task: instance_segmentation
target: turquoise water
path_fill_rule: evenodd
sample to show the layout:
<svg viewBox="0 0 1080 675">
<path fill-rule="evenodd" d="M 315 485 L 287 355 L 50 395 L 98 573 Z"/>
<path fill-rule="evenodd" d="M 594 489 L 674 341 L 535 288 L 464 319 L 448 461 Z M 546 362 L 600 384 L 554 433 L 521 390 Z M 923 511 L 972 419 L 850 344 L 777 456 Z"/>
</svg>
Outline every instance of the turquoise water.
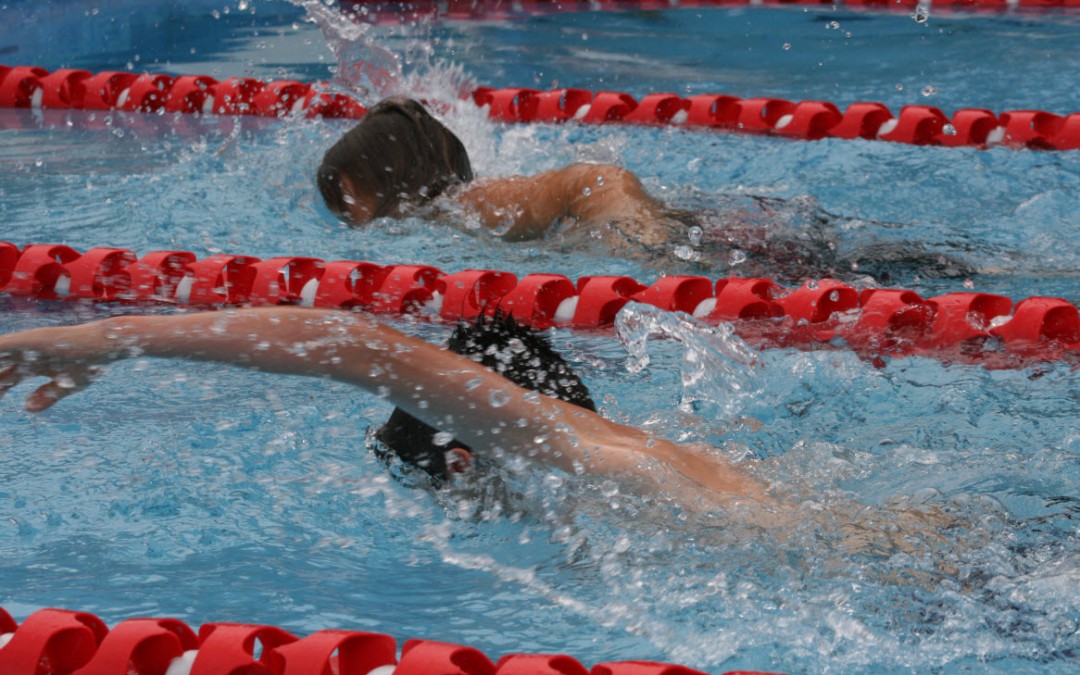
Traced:
<svg viewBox="0 0 1080 675">
<path fill-rule="evenodd" d="M 0 404 L 0 604 L 20 617 L 44 605 L 92 611 L 111 623 L 133 615 L 176 616 L 189 622 L 254 621 L 298 631 L 345 627 L 462 642 L 494 656 L 513 651 L 569 653 L 585 663 L 634 658 L 679 662 L 711 672 L 748 668 L 794 673 L 935 671 L 1072 672 L 1078 657 L 1080 379 L 1060 363 L 1002 372 L 909 357 L 877 368 L 847 352 L 765 351 L 748 358 L 731 337 L 638 308 L 624 317 L 623 337 L 554 331 L 552 338 L 584 373 L 605 415 L 682 440 L 707 440 L 757 469 L 817 515 L 784 541 L 737 522 L 680 520 L 610 486 L 533 475 L 513 482 L 516 502 L 461 503 L 399 486 L 365 450 L 365 429 L 386 417 L 385 402 L 347 387 L 208 366 L 136 361 L 117 365 L 94 387 L 39 416 L 20 411 L 20 388 Z M 486 85 L 686 92 L 815 99 L 968 107 L 1080 110 L 1065 73 L 1075 72 L 1075 15 L 1048 13 L 912 16 L 799 8 L 584 12 L 478 21 L 365 24 L 349 49 L 285 2 L 114 2 L 75 8 L 63 2 L 0 3 L 0 62 L 14 64 L 233 76 L 328 79 L 339 53 L 366 54 L 402 71 L 399 89 L 449 93 L 464 80 Z M 319 205 L 311 177 L 324 149 L 350 125 L 339 121 L 229 119 L 0 110 L 0 241 L 156 249 L 433 264 L 447 272 L 473 267 L 566 274 L 626 274 L 647 282 L 683 264 L 674 259 L 652 266 L 537 244 L 506 244 L 419 219 L 347 230 Z M 580 159 L 620 162 L 675 206 L 705 210 L 764 196 L 813 202 L 830 215 L 839 248 L 908 241 L 965 259 L 980 270 L 966 279 L 902 279 L 925 296 L 969 288 L 1011 296 L 1054 295 L 1077 302 L 1079 153 L 922 148 L 861 141 L 794 142 L 748 136 L 627 127 L 497 126 L 466 105 L 447 115 L 483 176 L 533 171 Z M 910 553 L 844 551 L 837 537 L 843 522 L 870 516 L 899 527 L 901 507 L 937 508 L 962 524 Z M 0 298 L 0 330 L 69 323 L 130 309 Z M 401 328 L 438 341 L 449 328 L 399 320 Z M 649 331 L 670 338 L 650 341 L 643 370 L 638 336 Z"/>
</svg>

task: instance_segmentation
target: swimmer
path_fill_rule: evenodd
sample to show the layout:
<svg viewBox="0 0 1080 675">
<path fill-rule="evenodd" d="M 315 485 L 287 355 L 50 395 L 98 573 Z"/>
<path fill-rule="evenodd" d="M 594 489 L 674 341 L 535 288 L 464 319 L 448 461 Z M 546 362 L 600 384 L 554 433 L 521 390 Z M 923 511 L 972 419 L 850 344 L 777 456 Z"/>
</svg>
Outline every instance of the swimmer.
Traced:
<svg viewBox="0 0 1080 675">
<path fill-rule="evenodd" d="M 441 197 L 440 203 L 463 213 L 508 242 L 541 239 L 555 226 L 619 235 L 642 246 L 661 246 L 671 234 L 665 230 L 678 225 L 664 213 L 662 205 L 647 194 L 634 173 L 614 165 L 578 163 L 532 176 L 474 179 L 468 152 L 456 135 L 432 116 L 418 101 L 391 97 L 372 107 L 359 123 L 326 152 L 316 178 L 327 208 L 357 228 L 379 217 L 402 218 Z"/>
<path fill-rule="evenodd" d="M 590 246 L 611 255 L 630 256 L 648 263 L 714 270 L 734 267 L 739 276 L 769 276 L 779 280 L 800 281 L 805 278 L 873 276 L 884 284 L 910 277 L 969 276 L 974 270 L 961 260 L 908 243 L 901 245 L 876 244 L 841 255 L 832 226 L 838 219 L 818 208 L 811 198 L 785 200 L 751 197 L 739 199 L 717 197 L 712 212 L 696 213 L 669 208 L 648 194 L 635 173 L 611 164 L 577 163 L 531 176 L 475 178 L 466 148 L 454 133 L 433 117 L 421 103 L 407 98 L 389 98 L 372 107 L 355 127 L 327 150 L 317 173 L 317 185 L 329 210 L 356 228 L 378 218 L 426 217 L 445 221 L 470 222 L 510 243 L 545 239 L 576 248 Z"/>
<path fill-rule="evenodd" d="M 956 523 L 937 508 L 875 510 L 865 505 L 830 503 L 828 513 L 808 513 L 802 504 L 755 474 L 752 460 L 735 463 L 705 444 L 679 444 L 603 417 L 596 410 L 586 385 L 544 338 L 506 318 L 484 319 L 471 326 L 459 326 L 445 348 L 407 335 L 364 314 L 333 310 L 275 307 L 186 314 L 116 317 L 75 326 L 42 328 L 0 335 L 0 397 L 23 381 L 42 376 L 50 379 L 27 396 L 26 410 L 40 412 L 93 383 L 105 364 L 127 358 L 154 357 L 215 362 L 268 372 L 337 380 L 377 393 L 396 406 L 386 423 L 376 431 L 377 455 L 428 481 L 434 491 L 461 484 L 457 479 L 481 478 L 518 459 L 541 469 L 614 480 L 626 487 L 624 491 L 672 507 L 687 517 L 683 525 L 712 522 L 721 513 L 726 522 L 768 530 L 777 541 L 785 541 L 809 521 L 836 522 L 834 545 L 846 551 L 885 554 L 942 549 L 942 532 Z"/>
<path fill-rule="evenodd" d="M 397 407 L 377 434 L 388 452 L 441 485 L 457 473 L 470 471 L 477 457 L 494 458 L 504 453 L 572 474 L 597 474 L 622 480 L 690 509 L 710 509 L 743 503 L 770 504 L 766 485 L 734 464 L 701 448 L 677 444 L 604 418 L 596 412 L 585 385 L 543 338 L 505 318 L 487 319 L 471 327 L 458 327 L 447 349 L 404 334 L 367 315 L 341 311 L 278 307 L 173 315 L 116 317 L 76 326 L 41 328 L 0 336 L 0 396 L 24 380 L 41 376 L 51 379 L 27 396 L 26 409 L 39 412 L 92 383 L 102 365 L 130 357 L 158 357 L 217 362 L 270 372 L 333 379 L 382 394 Z"/>
</svg>

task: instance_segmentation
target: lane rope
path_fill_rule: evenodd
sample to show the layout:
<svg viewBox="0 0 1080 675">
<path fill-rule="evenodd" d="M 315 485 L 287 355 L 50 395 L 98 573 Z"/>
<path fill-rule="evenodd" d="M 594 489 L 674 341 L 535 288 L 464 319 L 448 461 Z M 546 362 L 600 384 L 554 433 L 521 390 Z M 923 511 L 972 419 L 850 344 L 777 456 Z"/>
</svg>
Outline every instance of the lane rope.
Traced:
<svg viewBox="0 0 1080 675">
<path fill-rule="evenodd" d="M 110 628 L 92 613 L 49 608 L 36 611 L 19 624 L 0 606 L 0 672 L 7 675 L 431 675 L 438 673 L 461 675 L 708 675 L 700 671 L 677 665 L 654 662 L 631 661 L 599 663 L 589 669 L 571 656 L 559 654 L 508 654 L 495 661 L 473 647 L 423 639 L 408 639 L 399 649 L 393 636 L 373 632 L 327 629 L 300 638 L 275 626 L 238 623 L 205 623 L 196 630 L 174 618 L 129 618 Z M 770 675 L 741 670 L 742 675 Z"/>
<path fill-rule="evenodd" d="M 588 276 L 573 280 L 560 274 L 515 274 L 500 270 L 470 269 L 449 273 L 424 265 L 380 265 L 368 262 L 284 256 L 264 260 L 248 255 L 217 254 L 201 259 L 188 250 L 154 251 L 140 257 L 128 249 L 100 247 L 81 252 L 65 245 L 33 244 L 22 247 L 0 241 L 0 293 L 22 298 L 141 304 L 168 304 L 205 309 L 228 307 L 287 305 L 362 310 L 377 314 L 411 315 L 435 321 L 468 321 L 483 313 L 503 312 L 538 330 L 559 327 L 582 330 L 610 329 L 619 310 L 629 302 L 645 303 L 669 311 L 684 312 L 707 324 L 732 323 L 737 334 L 758 348 L 848 348 L 880 364 L 882 358 L 921 355 L 949 362 L 977 363 L 990 368 L 1017 368 L 1039 362 L 1063 360 L 1080 364 L 1080 310 L 1063 298 L 1033 296 L 1015 303 L 1003 295 L 962 291 L 924 299 L 911 289 L 856 288 L 833 279 L 811 280 L 792 290 L 765 278 L 710 278 L 702 276 L 664 276 L 648 286 L 628 276 Z"/>
<path fill-rule="evenodd" d="M 958 109 L 950 118 L 936 106 L 904 105 L 896 115 L 880 102 L 855 102 L 842 111 L 830 101 L 790 101 L 771 97 L 739 98 L 731 95 L 703 94 L 684 97 L 671 93 L 650 93 L 637 100 L 625 93 L 568 88 L 544 91 L 528 88 L 478 88 L 469 95 L 477 106 L 486 107 L 491 120 L 510 123 L 639 124 L 769 135 L 801 140 L 860 139 L 933 146 L 986 148 L 996 146 L 1050 150 L 1080 150 L 1080 113 L 1059 114 L 1038 110 L 1016 110 L 999 113 L 979 108 Z M 220 81 L 207 75 L 174 76 L 113 71 L 93 72 L 71 68 L 51 72 L 35 66 L 0 66 L 0 107 L 42 110 L 113 110 L 125 112 L 314 117 L 360 119 L 367 108 L 346 94 L 333 92 L 327 82 L 305 83 L 293 80 L 263 81 L 251 78 L 228 78 Z"/>
</svg>

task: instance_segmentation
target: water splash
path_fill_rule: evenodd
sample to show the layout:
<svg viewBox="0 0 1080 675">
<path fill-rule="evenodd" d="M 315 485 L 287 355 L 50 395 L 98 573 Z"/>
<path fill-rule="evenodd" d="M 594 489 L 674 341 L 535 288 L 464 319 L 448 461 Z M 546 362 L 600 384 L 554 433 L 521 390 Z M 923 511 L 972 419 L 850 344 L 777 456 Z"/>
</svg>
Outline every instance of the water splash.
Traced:
<svg viewBox="0 0 1080 675">
<path fill-rule="evenodd" d="M 289 0 L 295 5 L 304 9 L 307 15 L 306 20 L 317 25 L 324 37 L 329 48 L 337 61 L 337 68 L 333 82 L 356 94 L 364 101 L 380 98 L 396 91 L 403 78 L 402 58 L 390 50 L 376 44 L 372 26 L 319 0 Z"/>
<path fill-rule="evenodd" d="M 699 403 L 717 407 L 720 417 L 730 417 L 743 407 L 746 401 L 754 397 L 759 387 L 755 370 L 758 363 L 756 352 L 736 336 L 729 325 L 709 326 L 699 323 L 683 314 L 664 311 L 652 306 L 633 304 L 626 307 L 616 318 L 617 333 L 628 353 L 626 367 L 630 373 L 639 373 L 649 365 L 650 361 L 647 345 L 651 338 L 662 337 L 677 341 L 683 346 L 681 373 L 682 388 L 679 405 L 680 409 L 690 413 Z"/>
<path fill-rule="evenodd" d="M 362 5 L 347 11 L 342 10 L 325 0 L 289 0 L 306 11 L 306 20 L 317 25 L 337 63 L 333 83 L 359 96 L 361 101 L 370 102 L 392 95 L 407 95 L 449 108 L 476 85 L 461 66 L 441 59 L 438 51 L 439 41 L 432 38 L 430 17 L 419 14 L 403 16 L 397 35 L 390 39 L 384 26 L 378 32 L 375 25 L 367 20 L 368 9 Z"/>
</svg>

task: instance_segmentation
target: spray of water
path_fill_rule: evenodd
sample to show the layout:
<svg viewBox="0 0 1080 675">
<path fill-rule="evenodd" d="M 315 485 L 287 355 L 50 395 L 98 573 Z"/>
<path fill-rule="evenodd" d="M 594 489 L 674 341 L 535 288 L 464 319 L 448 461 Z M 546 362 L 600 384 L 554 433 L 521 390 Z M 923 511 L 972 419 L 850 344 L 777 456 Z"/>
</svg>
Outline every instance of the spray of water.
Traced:
<svg viewBox="0 0 1080 675">
<path fill-rule="evenodd" d="M 422 15 L 405 15 L 399 27 L 401 42 L 393 44 L 386 40 L 387 30 L 382 26 L 378 32 L 382 41 L 377 41 L 375 26 L 368 18 L 369 10 L 363 4 L 345 12 L 331 0 L 289 0 L 306 12 L 306 20 L 318 26 L 337 62 L 333 82 L 368 104 L 390 95 L 407 95 L 424 100 L 441 108 L 452 108 L 473 85 L 462 67 L 441 59 L 438 53 L 438 41 L 432 39 L 430 18 Z"/>
<path fill-rule="evenodd" d="M 632 373 L 638 373 L 649 365 L 648 341 L 653 338 L 664 338 L 676 341 L 684 347 L 681 368 L 682 389 L 679 406 L 684 412 L 691 412 L 698 403 L 719 406 L 718 414 L 723 417 L 733 416 L 758 390 L 756 371 L 759 362 L 753 349 L 735 335 L 730 325 L 708 326 L 695 321 L 686 315 L 665 311 L 649 305 L 628 305 L 617 317 L 615 326 L 619 337 L 628 353 L 626 369 Z"/>
</svg>

